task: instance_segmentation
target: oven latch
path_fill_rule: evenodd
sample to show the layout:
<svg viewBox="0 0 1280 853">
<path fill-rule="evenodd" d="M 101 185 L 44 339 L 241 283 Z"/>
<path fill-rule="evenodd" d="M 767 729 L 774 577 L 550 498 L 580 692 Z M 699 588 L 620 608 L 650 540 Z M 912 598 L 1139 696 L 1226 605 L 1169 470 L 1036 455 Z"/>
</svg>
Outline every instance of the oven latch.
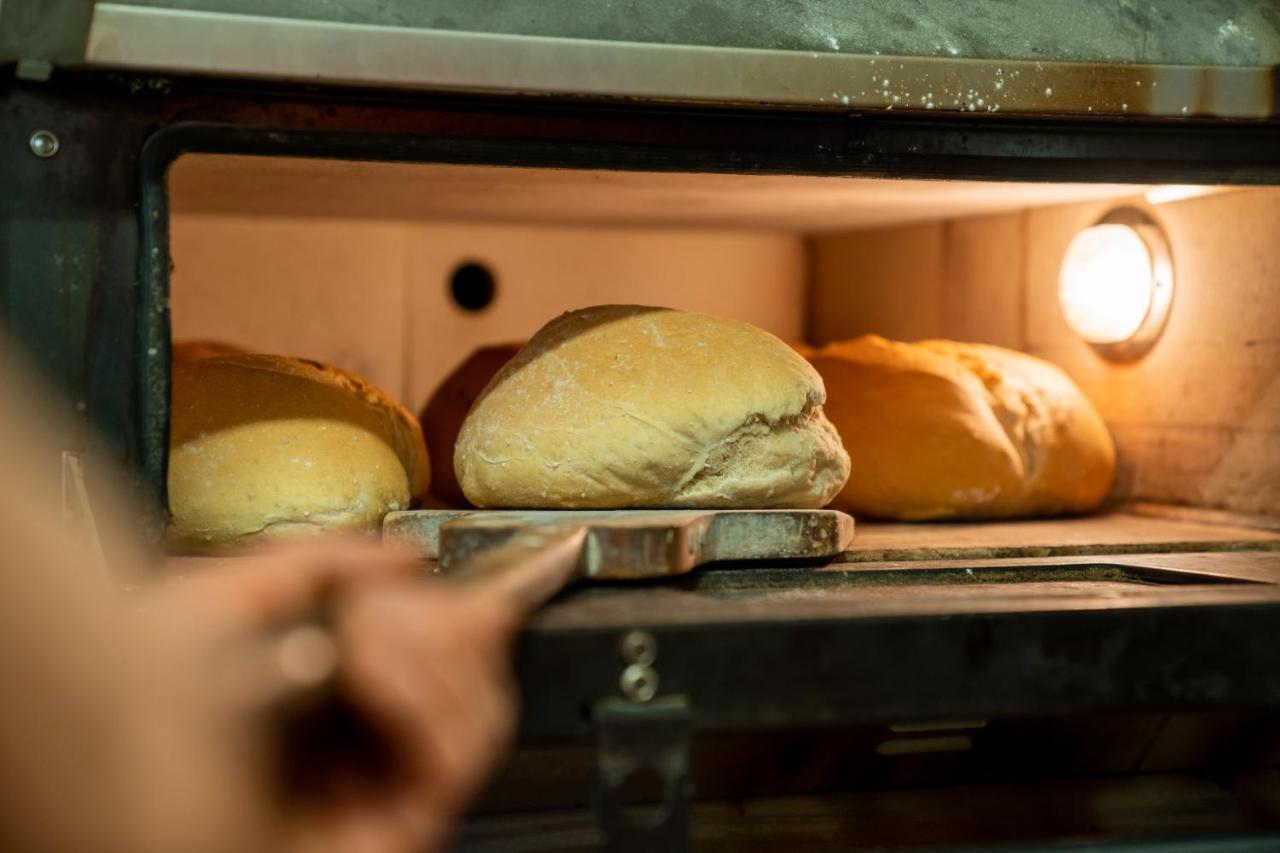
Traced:
<svg viewBox="0 0 1280 853">
<path fill-rule="evenodd" d="M 626 633 L 621 644 L 624 666 L 618 683 L 622 696 L 597 701 L 594 710 L 597 744 L 593 784 L 593 801 L 596 823 L 605 851 L 612 853 L 684 853 L 691 849 L 691 809 L 692 789 L 690 751 L 693 709 L 685 695 L 658 696 L 657 645 L 653 635 L 639 630 Z"/>
</svg>

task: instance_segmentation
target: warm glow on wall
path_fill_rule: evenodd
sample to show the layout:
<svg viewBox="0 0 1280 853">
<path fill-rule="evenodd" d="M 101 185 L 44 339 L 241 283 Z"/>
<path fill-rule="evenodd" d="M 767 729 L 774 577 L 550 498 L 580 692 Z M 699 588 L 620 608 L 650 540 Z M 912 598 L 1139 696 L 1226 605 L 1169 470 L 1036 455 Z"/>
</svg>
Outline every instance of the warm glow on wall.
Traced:
<svg viewBox="0 0 1280 853">
<path fill-rule="evenodd" d="M 1121 209 L 1110 214 L 1098 223 L 1078 233 L 1071 242 L 1063 259 L 1059 282 L 1059 300 L 1064 317 L 1073 330 L 1105 356 L 1116 359 L 1133 359 L 1145 353 L 1154 343 L 1166 321 L 1172 297 L 1172 267 L 1166 243 L 1157 225 L 1142 212 L 1132 209 Z"/>
</svg>

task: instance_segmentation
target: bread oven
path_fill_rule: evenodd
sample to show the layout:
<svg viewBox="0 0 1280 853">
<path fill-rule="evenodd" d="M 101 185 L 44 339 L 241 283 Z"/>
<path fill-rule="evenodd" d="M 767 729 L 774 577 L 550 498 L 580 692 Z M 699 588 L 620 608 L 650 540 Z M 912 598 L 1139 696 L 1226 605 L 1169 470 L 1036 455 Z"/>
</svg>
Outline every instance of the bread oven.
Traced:
<svg viewBox="0 0 1280 853">
<path fill-rule="evenodd" d="M 607 302 L 664 305 L 736 318 L 806 350 L 872 333 L 902 342 L 938 338 L 998 345 L 1055 363 L 1095 406 L 1115 445 L 1116 473 L 1101 509 L 1082 515 L 1023 519 L 883 521 L 860 516 L 852 545 L 834 562 L 718 566 L 673 581 L 576 589 L 547 606 L 521 638 L 517 666 L 523 701 L 520 743 L 460 839 L 463 849 L 683 849 L 900 847 L 1206 836 L 1222 844 L 1276 844 L 1275 713 L 1280 701 L 1280 461 L 1278 438 L 1280 153 L 1273 82 L 1280 41 L 1274 22 L 1246 2 L 1186 7 L 1168 20 L 1093 3 L 1068 27 L 1047 9 L 1015 21 L 984 7 L 978 29 L 938 6 L 928 27 L 868 9 L 854 22 L 828 4 L 773 10 L 767 24 L 719 2 L 663 17 L 660 4 L 623 24 L 602 10 L 513 16 L 385 3 L 380 17 L 341 2 L 319 22 L 289 3 L 177 2 L 98 3 L 92 13 L 23 17 L 31 2 L 3 0 L 0 41 L 17 72 L 3 83 L 4 316 L 10 338 L 67 391 L 70 408 L 109 439 L 111 452 L 86 456 L 89 489 L 97 466 L 122 464 L 158 512 L 141 522 L 158 538 L 165 505 L 172 340 L 207 340 L 332 362 L 369 378 L 425 418 L 433 469 L 442 470 L 430 395 L 478 348 L 520 343 L 559 312 Z M 919 456 L 874 444 L 862 467 L 899 459 L 878 481 L 926 487 L 946 480 L 921 443 Z M 487 377 L 511 354 L 489 350 L 474 369 Z M 916 399 L 875 403 L 937 419 Z M 636 693 L 635 666 L 653 689 Z"/>
</svg>

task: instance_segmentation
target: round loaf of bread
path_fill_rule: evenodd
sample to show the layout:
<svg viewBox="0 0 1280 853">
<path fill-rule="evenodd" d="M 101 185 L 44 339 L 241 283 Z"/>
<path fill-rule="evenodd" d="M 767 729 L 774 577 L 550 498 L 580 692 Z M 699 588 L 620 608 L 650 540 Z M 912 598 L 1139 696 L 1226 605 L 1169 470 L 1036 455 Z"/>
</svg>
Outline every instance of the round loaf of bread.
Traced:
<svg viewBox="0 0 1280 853">
<path fill-rule="evenodd" d="M 849 474 L 849 462 L 835 430 L 821 410 L 826 395 L 821 378 L 803 358 L 774 336 L 742 322 L 675 310 L 634 306 L 601 306 L 564 314 L 546 326 L 492 380 L 465 420 L 454 452 L 455 473 L 468 500 L 480 507 L 570 508 L 687 507 L 822 507 L 837 493 Z"/>
<path fill-rule="evenodd" d="M 430 492 L 434 498 L 447 506 L 464 507 L 469 506 L 454 473 L 453 460 L 457 439 L 468 412 L 498 371 L 519 352 L 524 344 L 513 343 L 482 347 L 476 350 L 449 375 L 436 389 L 421 412 L 420 421 L 427 444 L 432 474 Z"/>
<path fill-rule="evenodd" d="M 1111 438 L 1097 411 L 1068 376 L 1057 367 L 1036 357 L 994 346 L 938 340 L 907 344 L 869 336 L 827 345 L 810 358 L 830 389 L 827 410 L 859 472 L 843 489 L 834 504 L 857 514 L 906 520 L 1007 517 L 1088 511 L 1106 497 L 1114 474 L 1115 452 Z"/>
<path fill-rule="evenodd" d="M 168 478 L 171 542 L 188 547 L 225 546 L 259 539 L 335 530 L 373 531 L 388 511 L 409 508 L 412 499 L 424 491 L 428 481 L 427 455 L 419 425 L 410 413 L 377 388 L 358 377 L 319 362 L 269 355 L 234 355 L 174 364 Z"/>
</svg>

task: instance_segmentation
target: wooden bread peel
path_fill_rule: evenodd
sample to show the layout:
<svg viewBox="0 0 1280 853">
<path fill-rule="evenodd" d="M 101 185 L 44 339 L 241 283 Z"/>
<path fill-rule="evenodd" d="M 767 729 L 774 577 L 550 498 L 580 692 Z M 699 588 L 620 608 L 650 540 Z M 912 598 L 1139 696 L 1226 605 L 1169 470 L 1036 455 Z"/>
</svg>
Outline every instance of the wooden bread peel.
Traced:
<svg viewBox="0 0 1280 853">
<path fill-rule="evenodd" d="M 620 580 L 651 579 L 683 574 L 709 562 L 772 559 L 807 559 L 837 556 L 851 543 L 855 520 L 834 510 L 624 510 L 602 511 L 450 511 L 424 510 L 392 513 L 384 521 L 384 538 L 411 545 L 438 563 L 441 572 L 461 582 L 491 584 L 495 593 L 513 598 L 523 612 L 534 611 L 573 580 Z"/>
</svg>

